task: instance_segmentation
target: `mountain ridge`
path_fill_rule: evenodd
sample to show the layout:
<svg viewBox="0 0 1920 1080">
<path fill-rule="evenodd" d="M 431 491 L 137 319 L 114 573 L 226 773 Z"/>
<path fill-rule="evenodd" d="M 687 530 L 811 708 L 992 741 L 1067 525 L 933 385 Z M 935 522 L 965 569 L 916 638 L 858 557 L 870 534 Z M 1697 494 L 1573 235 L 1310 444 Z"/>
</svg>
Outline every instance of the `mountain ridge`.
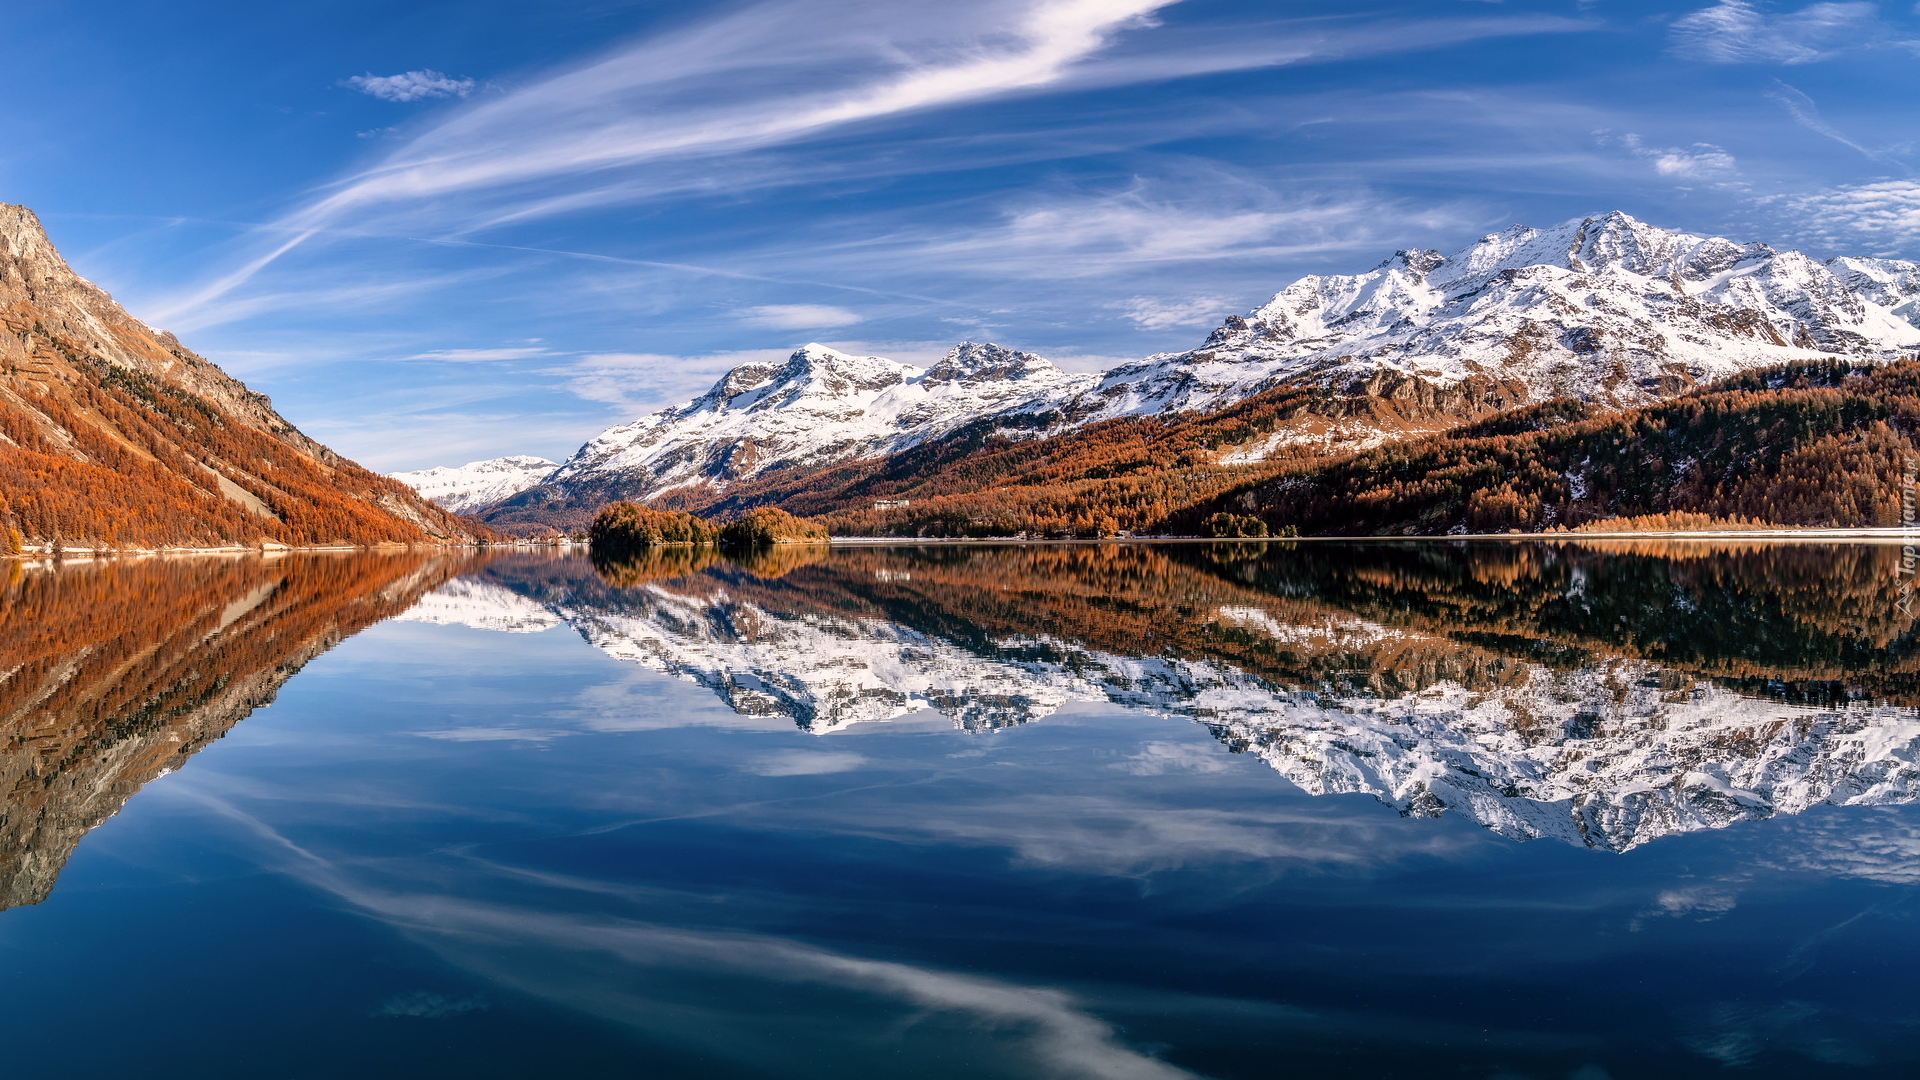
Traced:
<svg viewBox="0 0 1920 1080">
<path fill-rule="evenodd" d="M 369 472 L 307 436 L 273 409 L 271 401 L 180 344 L 172 334 L 146 326 L 65 262 L 30 209 L 0 203 L 0 535 L 9 549 L 139 548 L 469 542 L 490 531 L 426 503 L 409 487 Z"/>
<path fill-rule="evenodd" d="M 1112 420 L 1215 413 L 1265 393 L 1294 389 L 1337 401 L 1297 414 L 1238 443 L 1211 445 L 1214 465 L 1251 464 L 1300 453 L 1332 455 L 1446 430 L 1502 410 L 1566 398 L 1609 409 L 1646 405 L 1754 367 L 1836 357 L 1878 363 L 1920 353 L 1920 263 L 1848 256 L 1823 261 L 1770 246 L 1657 228 L 1617 211 L 1541 229 L 1515 225 L 1451 253 L 1403 249 L 1361 274 L 1303 276 L 1245 316 L 1230 316 L 1195 349 L 1151 356 L 1095 375 L 1065 374 L 1040 357 L 995 345 L 963 343 L 927 372 L 878 357 L 855 358 L 809 344 L 782 365 L 744 365 L 728 373 L 704 396 L 597 435 L 541 483 L 475 513 L 500 524 L 568 523 L 608 500 L 664 498 L 693 506 L 763 477 L 897 455 L 980 424 L 1012 439 L 1046 439 Z M 943 364 L 966 370 L 974 396 L 950 395 L 941 409 L 914 411 L 893 388 L 924 384 Z M 992 361 L 1019 357 L 1014 379 Z"/>
</svg>

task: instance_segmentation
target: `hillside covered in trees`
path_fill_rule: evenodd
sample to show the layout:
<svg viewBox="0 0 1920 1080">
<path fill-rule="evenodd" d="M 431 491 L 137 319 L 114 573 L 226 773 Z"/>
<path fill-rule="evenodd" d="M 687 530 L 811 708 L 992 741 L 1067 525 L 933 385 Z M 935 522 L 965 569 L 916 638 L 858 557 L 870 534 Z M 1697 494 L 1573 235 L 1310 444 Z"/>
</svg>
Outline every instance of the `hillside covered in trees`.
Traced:
<svg viewBox="0 0 1920 1080">
<path fill-rule="evenodd" d="M 1834 361 L 1787 365 L 1738 375 L 1669 402 L 1615 413 L 1600 413 L 1578 403 L 1556 402 L 1501 415 L 1431 439 L 1382 447 L 1328 463 L 1291 468 L 1204 500 L 1155 525 L 1174 531 L 1195 532 L 1216 512 L 1257 516 L 1271 529 L 1292 526 L 1305 535 L 1421 535 L 1571 529 L 1608 519 L 1684 513 L 1793 526 L 1864 527 L 1899 525 L 1902 464 L 1914 456 L 1913 434 L 1920 423 L 1920 361 L 1869 367 Z"/>
<path fill-rule="evenodd" d="M 432 506 L 403 484 L 374 474 L 308 438 L 275 412 L 269 402 L 162 332 L 146 327 L 66 265 L 29 209 L 0 204 L 0 547 L 15 553 L 27 547 L 108 549 L 279 544 L 304 545 L 466 542 L 489 534 L 485 527 Z"/>
<path fill-rule="evenodd" d="M 1016 439 L 987 424 L 891 456 L 811 470 L 780 470 L 720 492 L 695 487 L 670 493 L 659 504 L 723 520 L 767 504 L 821 520 L 834 535 L 927 537 L 1173 535 L 1429 535 L 1570 529 L 1618 519 L 1853 527 L 1899 524 L 1898 473 L 1920 419 L 1920 361 L 1875 366 L 1837 360 L 1786 365 L 1744 373 L 1659 404 L 1618 411 L 1566 399 L 1490 414 L 1446 432 L 1335 457 L 1317 456 L 1309 444 L 1263 462 L 1240 464 L 1216 448 L 1242 446 L 1307 415 L 1338 423 L 1343 410 L 1395 408 L 1389 397 L 1346 397 L 1322 388 L 1291 386 L 1269 390 L 1215 413 L 1111 420 L 1051 438 Z M 1405 404 L 1404 423 L 1431 422 L 1418 401 Z"/>
</svg>

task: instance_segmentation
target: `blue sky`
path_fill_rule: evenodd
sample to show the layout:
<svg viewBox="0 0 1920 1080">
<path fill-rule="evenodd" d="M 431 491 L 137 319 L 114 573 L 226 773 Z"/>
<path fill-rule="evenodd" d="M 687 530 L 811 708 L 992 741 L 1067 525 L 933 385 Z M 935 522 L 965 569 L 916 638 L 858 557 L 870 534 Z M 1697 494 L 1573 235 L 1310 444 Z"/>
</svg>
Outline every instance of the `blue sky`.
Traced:
<svg viewBox="0 0 1920 1080">
<path fill-rule="evenodd" d="M 1920 255 L 1919 10 L 1910 4 L 1456 0 L 1382 4 L 1127 0 L 983 0 L 937 5 L 872 0 L 225 3 L 92 0 L 14 5 L 0 13 L 11 68 L 0 123 L 0 200 L 33 206 L 76 269 L 257 388 L 309 433 L 375 468 L 399 470 L 523 452 L 562 457 L 602 427 L 694 395 L 735 362 L 782 356 L 807 340 L 923 362 L 963 339 L 1000 341 L 1080 370 L 1195 344 L 1223 315 L 1252 308 L 1302 273 L 1362 271 L 1400 247 L 1456 248 L 1491 230 L 1619 208 L 1657 224 L 1830 254 Z"/>
</svg>

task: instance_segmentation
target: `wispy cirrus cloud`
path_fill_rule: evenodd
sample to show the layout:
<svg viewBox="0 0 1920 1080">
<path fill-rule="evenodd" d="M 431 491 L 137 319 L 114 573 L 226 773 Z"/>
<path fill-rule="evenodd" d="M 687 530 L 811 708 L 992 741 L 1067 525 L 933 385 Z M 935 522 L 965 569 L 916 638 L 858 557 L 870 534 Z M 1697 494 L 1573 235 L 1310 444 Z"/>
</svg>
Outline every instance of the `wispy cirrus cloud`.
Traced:
<svg viewBox="0 0 1920 1080">
<path fill-rule="evenodd" d="M 589 355 L 553 372 L 564 377 L 566 388 L 582 399 L 611 405 L 622 414 L 658 407 L 664 402 L 678 402 L 692 399 L 707 390 L 720 376 L 737 366 L 749 363 L 781 364 L 790 356 L 790 349 L 752 349 L 689 356 L 653 353 L 601 353 Z"/>
<path fill-rule="evenodd" d="M 1044 0 L 1022 4 L 1003 1 L 940 14 L 849 3 L 776 0 L 626 48 L 475 107 L 418 137 L 377 167 L 350 178 L 287 220 L 290 227 L 322 225 L 345 215 L 453 195 L 487 191 L 506 197 L 454 213 L 469 228 L 547 205 L 552 193 L 506 190 L 559 177 L 577 177 L 661 159 L 735 152 L 788 141 L 896 114 L 1044 87 L 1125 30 L 1147 25 L 1152 14 L 1174 0 Z"/>
<path fill-rule="evenodd" d="M 1153 331 L 1189 326 L 1213 325 L 1232 308 L 1231 302 L 1217 297 L 1208 296 L 1173 299 L 1136 296 L 1113 306 L 1121 309 L 1123 317 L 1142 329 Z"/>
<path fill-rule="evenodd" d="M 902 229 L 882 238 L 849 246 L 843 257 L 868 257 L 878 251 L 907 252 L 913 260 L 945 260 L 1000 277 L 1066 278 L 1108 274 L 1130 266 L 1261 259 L 1341 251 L 1372 251 L 1399 239 L 1382 231 L 1478 224 L 1459 208 L 1448 204 L 1407 205 L 1360 190 L 1334 195 L 1277 191 L 1251 178 L 1215 172 L 1194 193 L 1174 178 L 1137 181 L 1122 190 L 1103 192 L 1058 192 L 1014 202 L 1002 210 L 998 222 L 964 230 L 926 231 Z"/>
<path fill-rule="evenodd" d="M 1585 20 L 1528 16 L 1421 21 L 1301 20 L 1254 23 L 1228 41 L 1183 30 L 1161 41 L 1143 33 L 1174 0 L 996 0 L 952 6 L 874 5 L 848 0 L 769 0 L 637 43 L 473 104 L 412 138 L 375 164 L 323 188 L 309 202 L 257 232 L 261 250 L 173 304 L 167 318 L 211 305 L 295 249 L 344 230 L 391 235 L 464 235 L 513 222 L 654 197 L 664 190 L 699 191 L 780 174 L 778 163 L 760 161 L 755 169 L 715 170 L 714 159 L 769 151 L 931 110 L 1013 95 L 1156 81 L 1184 76 L 1438 47 L 1484 38 L 1592 29 Z M 427 71 L 361 78 L 360 89 L 386 97 L 454 92 L 445 76 Z"/>
<path fill-rule="evenodd" d="M 847 752 L 797 750 L 781 752 L 760 757 L 748 765 L 748 771 L 761 776 L 776 777 L 823 775 L 857 770 L 871 763 L 869 758 L 857 753 Z"/>
<path fill-rule="evenodd" d="M 462 363 L 519 360 L 551 355 L 550 349 L 536 346 L 517 347 L 452 349 L 434 350 L 417 353 L 402 358 L 408 360 L 421 360 Z"/>
<path fill-rule="evenodd" d="M 1880 22 L 1876 4 L 1865 2 L 1817 2 L 1797 11 L 1772 14 L 1745 0 L 1721 0 L 1715 5 L 1675 20 L 1671 29 L 1671 51 L 1679 57 L 1723 64 L 1761 63 L 1802 64 L 1829 59 L 1847 50 L 1875 43 Z"/>
<path fill-rule="evenodd" d="M 1848 137 L 1825 120 L 1813 99 L 1797 88 L 1781 80 L 1774 79 L 1776 89 L 1767 95 L 1781 104 L 1799 125 L 1851 149 L 1874 161 L 1894 166 L 1904 171 L 1910 171 L 1905 164 L 1885 151 L 1867 147 Z"/>
</svg>

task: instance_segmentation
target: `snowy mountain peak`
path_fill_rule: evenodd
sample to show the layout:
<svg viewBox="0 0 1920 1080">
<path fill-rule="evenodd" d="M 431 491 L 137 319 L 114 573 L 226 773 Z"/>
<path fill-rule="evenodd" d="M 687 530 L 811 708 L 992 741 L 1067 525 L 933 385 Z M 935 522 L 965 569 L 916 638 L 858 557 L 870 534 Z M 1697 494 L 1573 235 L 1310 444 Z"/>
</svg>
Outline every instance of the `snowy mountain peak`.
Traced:
<svg viewBox="0 0 1920 1080">
<path fill-rule="evenodd" d="M 1195 351 L 1153 357 L 1110 373 L 1118 408 L 1212 409 L 1284 380 L 1305 378 L 1343 389 L 1387 372 L 1446 388 L 1476 377 L 1492 379 L 1527 401 L 1568 395 L 1612 406 L 1636 405 L 1745 368 L 1832 355 L 1883 361 L 1920 349 L 1920 266 L 1891 260 L 1844 258 L 1822 263 L 1798 252 L 1663 229 L 1616 211 L 1542 229 L 1519 225 L 1483 237 L 1454 254 L 1403 250 L 1363 274 L 1305 276 L 1244 317 L 1230 317 Z M 1361 446 L 1389 436 L 1359 432 Z"/>
<path fill-rule="evenodd" d="M 648 498 L 689 484 L 721 487 L 777 467 L 810 467 L 897 452 L 974 422 L 1025 413 L 1062 417 L 1048 431 L 1114 417 L 1218 409 L 1275 385 L 1309 384 L 1347 396 L 1398 393 L 1427 411 L 1390 420 L 1309 418 L 1228 453 L 1225 462 L 1253 461 L 1307 442 L 1331 453 L 1450 427 L 1489 409 L 1569 396 L 1611 407 L 1638 406 L 1750 367 L 1835 356 L 1882 361 L 1920 351 L 1920 264 L 1845 257 L 1822 263 L 1796 251 L 1659 228 L 1617 211 L 1545 227 L 1514 225 L 1450 253 L 1404 248 L 1361 274 L 1302 276 L 1245 316 L 1231 316 L 1192 351 L 1154 355 L 1093 376 L 1066 373 L 1038 356 L 991 344 L 963 342 L 929 368 L 807 344 L 780 364 L 748 364 L 730 371 L 699 399 L 606 431 L 587 444 L 549 479 L 557 499 Z"/>
<path fill-rule="evenodd" d="M 585 445 L 548 479 L 554 485 L 588 485 L 609 497 L 648 498 L 691 484 L 722 486 L 779 467 L 802 467 L 897 452 L 981 418 L 1050 407 L 1091 385 L 1094 377 L 1065 373 L 1039 356 L 988 343 L 962 343 L 929 369 L 877 356 L 856 356 L 811 342 L 779 365 L 747 364 L 729 371 L 702 397 L 606 431 Z"/>
<path fill-rule="evenodd" d="M 897 385 L 922 373 L 917 367 L 876 356 L 857 356 L 841 353 L 821 345 L 810 343 L 794 353 L 776 375 L 776 382 L 815 384 L 824 392 L 835 395 L 863 391 L 876 391 Z"/>
<path fill-rule="evenodd" d="M 923 374 L 922 380 L 925 385 L 934 386 L 949 383 L 970 383 L 982 381 L 1014 381 L 1032 379 L 1051 379 L 1063 374 L 1055 365 L 1039 356 L 989 343 L 969 342 L 960 343 Z"/>
<path fill-rule="evenodd" d="M 388 474 L 393 478 L 409 485 L 430 501 L 455 513 L 468 513 L 494 504 L 536 485 L 557 467 L 557 463 L 536 456 L 514 455 L 474 462 L 456 467 L 443 467 Z"/>
</svg>

